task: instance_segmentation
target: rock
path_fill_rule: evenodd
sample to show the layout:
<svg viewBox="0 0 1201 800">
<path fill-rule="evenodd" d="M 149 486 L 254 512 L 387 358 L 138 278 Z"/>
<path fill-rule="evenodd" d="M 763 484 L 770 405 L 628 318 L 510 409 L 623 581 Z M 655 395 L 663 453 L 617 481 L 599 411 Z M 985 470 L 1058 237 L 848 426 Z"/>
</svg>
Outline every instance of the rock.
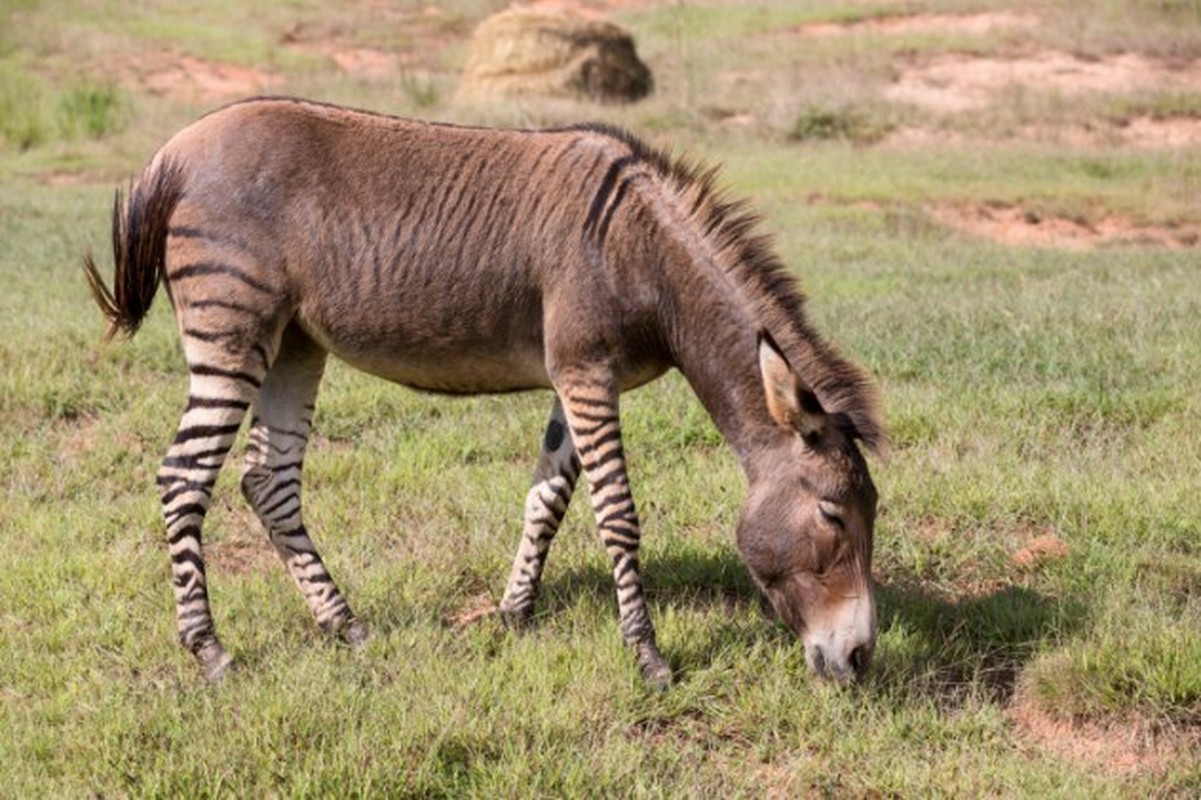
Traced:
<svg viewBox="0 0 1201 800">
<path fill-rule="evenodd" d="M 463 71 L 457 98 L 466 101 L 487 100 L 502 96 L 532 96 L 581 98 L 613 103 L 632 102 L 646 96 L 653 89 L 653 79 L 649 69 L 637 56 L 632 36 L 623 28 L 608 21 L 587 18 L 567 9 L 514 6 L 483 21 L 473 34 L 470 53 Z"/>
</svg>

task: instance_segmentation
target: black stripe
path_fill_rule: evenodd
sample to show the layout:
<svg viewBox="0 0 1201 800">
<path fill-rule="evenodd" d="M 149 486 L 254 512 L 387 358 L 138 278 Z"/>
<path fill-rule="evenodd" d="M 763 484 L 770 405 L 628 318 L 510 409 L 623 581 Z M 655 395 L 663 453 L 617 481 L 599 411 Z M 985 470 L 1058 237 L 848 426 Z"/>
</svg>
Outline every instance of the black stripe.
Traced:
<svg viewBox="0 0 1201 800">
<path fill-rule="evenodd" d="M 550 513 L 527 519 L 527 523 L 533 525 L 543 528 L 552 527 L 556 527 L 561 521 L 562 515 L 555 512 L 551 508 Z"/>
<path fill-rule="evenodd" d="M 636 536 L 633 542 L 628 542 L 621 539 L 606 537 L 602 537 L 602 543 L 607 548 L 612 547 L 621 550 L 623 555 L 626 555 L 637 552 L 639 548 L 639 542 Z M 621 556 L 616 557 L 621 559 Z"/>
<path fill-rule="evenodd" d="M 211 498 L 212 484 L 196 482 L 186 480 L 182 482 L 172 481 L 173 484 L 178 483 L 161 496 L 161 502 L 164 506 L 170 503 L 181 495 L 190 492 L 199 492 Z"/>
<path fill-rule="evenodd" d="M 216 332 L 204 331 L 189 327 L 185 327 L 182 333 L 186 336 L 197 340 L 211 343 L 227 337 L 233 336 L 238 334 L 227 331 Z"/>
<path fill-rule="evenodd" d="M 638 562 L 636 558 L 623 556 L 616 559 L 617 562 L 614 567 L 614 578 L 619 588 L 628 588 L 628 584 L 622 586 L 622 579 L 631 573 L 638 574 Z"/>
<path fill-rule="evenodd" d="M 577 413 L 576 406 L 582 406 L 590 408 L 602 408 L 607 409 L 610 414 L 614 414 L 613 403 L 607 398 L 597 400 L 580 396 L 578 397 L 569 397 L 566 401 L 568 405 L 572 406 L 572 415 Z"/>
<path fill-rule="evenodd" d="M 176 456 L 167 456 L 162 463 L 163 468 L 176 468 L 193 469 L 197 467 L 212 468 L 219 467 L 220 464 L 209 465 L 197 463 L 202 459 L 217 458 L 223 460 L 228 453 L 230 446 L 222 446 L 212 449 Z M 178 476 L 162 476 L 169 479 L 178 479 Z"/>
<path fill-rule="evenodd" d="M 298 493 L 292 493 L 285 496 L 270 506 L 263 508 L 259 512 L 261 516 L 266 517 L 283 507 L 293 500 L 297 501 L 298 507 L 300 498 Z"/>
<path fill-rule="evenodd" d="M 614 467 L 607 472 L 590 480 L 591 485 L 594 493 L 606 488 L 620 479 L 626 477 L 625 463 L 619 462 Z"/>
<path fill-rule="evenodd" d="M 636 157 L 628 155 L 615 160 L 608 169 L 592 202 L 584 223 L 584 230 L 586 234 L 596 231 L 599 220 L 619 175 L 626 166 L 637 161 Z"/>
<path fill-rule="evenodd" d="M 182 528 L 174 534 L 168 537 L 168 543 L 171 545 L 176 545 L 184 539 L 190 537 L 199 540 L 200 536 L 200 527 L 193 525 L 189 525 Z"/>
<path fill-rule="evenodd" d="M 303 458 L 292 461 L 267 465 L 269 470 L 273 473 L 277 474 L 292 469 L 302 469 L 303 465 Z"/>
<path fill-rule="evenodd" d="M 199 408 L 226 408 L 244 411 L 249 408 L 249 401 L 235 399 L 195 396 L 190 396 L 184 412 Z"/>
<path fill-rule="evenodd" d="M 619 418 L 615 416 L 610 416 L 585 427 L 576 425 L 574 432 L 577 438 L 591 437 L 606 427 L 613 426 L 615 430 L 619 430 Z"/>
<path fill-rule="evenodd" d="M 280 435 L 286 436 L 292 438 L 296 438 L 307 441 L 308 431 L 299 431 L 268 426 L 271 436 Z"/>
<path fill-rule="evenodd" d="M 611 496 L 603 500 L 598 504 L 594 506 L 594 513 L 598 515 L 616 505 L 620 503 L 628 503 L 632 508 L 633 502 L 633 497 L 628 493 L 616 493 Z"/>
<path fill-rule="evenodd" d="M 628 507 L 613 510 L 598 521 L 598 528 L 607 528 L 616 529 L 617 523 L 621 523 L 633 530 L 639 529 L 639 523 L 636 511 L 632 505 Z"/>
<path fill-rule="evenodd" d="M 260 317 L 259 310 L 250 306 L 232 301 L 221 299 L 201 299 L 188 302 L 186 308 L 193 309 L 200 309 L 213 307 L 242 312 L 252 316 Z"/>
<path fill-rule="evenodd" d="M 295 486 L 299 486 L 301 482 L 299 478 L 293 478 L 281 482 L 272 486 L 266 494 L 258 500 L 259 504 L 268 502 L 280 492 Z"/>
<path fill-rule="evenodd" d="M 609 204 L 607 209 L 597 231 L 596 240 L 599 244 L 603 245 L 609 228 L 616 211 L 633 179 L 627 178 L 619 186 L 613 199 Z"/>
<path fill-rule="evenodd" d="M 601 422 L 611 420 L 617 420 L 620 418 L 613 409 L 610 404 L 606 403 L 606 410 L 602 413 L 597 413 L 573 408 L 572 417 L 589 422 Z"/>
<path fill-rule="evenodd" d="M 239 268 L 226 264 L 211 262 L 202 262 L 182 266 L 166 274 L 171 281 L 213 275 L 219 275 L 232 277 L 241 281 L 251 288 L 265 294 L 274 294 L 275 290 L 266 284 L 248 275 Z"/>
<path fill-rule="evenodd" d="M 644 591 L 640 582 L 627 587 L 618 587 L 621 588 L 628 588 L 633 590 L 626 602 L 636 607 L 642 606 L 643 604 Z"/>
<path fill-rule="evenodd" d="M 569 503 L 573 493 L 573 487 L 569 484 L 560 486 L 554 483 L 547 482 L 546 486 L 562 501 L 565 507 Z"/>
<path fill-rule="evenodd" d="M 580 458 L 586 460 L 591 455 L 604 446 L 617 442 L 617 448 L 601 456 L 597 464 L 602 464 L 612 458 L 614 453 L 621 453 L 621 428 L 615 428 L 587 442 L 580 442 L 579 450 Z"/>
<path fill-rule="evenodd" d="M 236 434 L 241 426 L 240 422 L 224 425 L 200 425 L 184 427 L 179 429 L 172 444 L 182 444 L 194 439 L 219 437 L 232 435 Z"/>
<path fill-rule="evenodd" d="M 624 515 L 613 515 L 602 524 L 598 524 L 598 528 L 603 532 L 610 532 L 619 535 L 630 536 L 636 539 L 640 537 L 641 533 L 636 512 Z"/>
<path fill-rule="evenodd" d="M 193 375 L 224 377 L 240 381 L 247 383 L 256 388 L 261 387 L 261 379 L 247 372 L 230 370 L 205 364 L 189 365 L 189 372 Z"/>
<path fill-rule="evenodd" d="M 169 227 L 168 233 L 170 237 L 202 240 L 216 243 L 223 246 L 235 248 L 250 253 L 252 249 L 242 242 L 231 239 L 228 234 L 227 230 L 223 229 L 221 233 L 215 233 L 198 227 L 182 225 Z"/>
<path fill-rule="evenodd" d="M 163 515 L 166 523 L 170 527 L 180 520 L 190 515 L 197 515 L 203 518 L 207 512 L 207 508 L 204 504 L 198 503 L 186 503 L 176 508 L 170 509 L 164 509 Z M 199 536 L 199 529 L 195 526 L 187 526 L 187 528 L 194 528 L 194 536 Z M 182 537 L 183 529 L 181 532 L 169 540 L 174 544 L 177 536 Z"/>
<path fill-rule="evenodd" d="M 204 575 L 205 567 L 203 560 L 195 553 L 190 550 L 185 550 L 177 553 L 172 553 L 170 557 L 173 564 L 181 566 L 185 564 L 191 564 L 200 575 Z"/>
</svg>

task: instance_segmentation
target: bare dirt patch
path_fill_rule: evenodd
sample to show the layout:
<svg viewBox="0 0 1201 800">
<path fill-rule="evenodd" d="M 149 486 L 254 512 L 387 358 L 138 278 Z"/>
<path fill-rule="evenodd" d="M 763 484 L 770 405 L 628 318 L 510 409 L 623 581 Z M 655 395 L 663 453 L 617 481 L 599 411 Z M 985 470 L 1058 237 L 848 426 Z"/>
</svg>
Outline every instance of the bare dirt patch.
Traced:
<svg viewBox="0 0 1201 800">
<path fill-rule="evenodd" d="M 113 445 L 127 452 L 144 453 L 146 449 L 143 442 L 132 432 L 121 430 L 110 430 L 103 419 L 91 413 L 86 413 L 62 424 L 63 437 L 58 452 L 59 463 L 66 465 L 75 465 L 94 452 L 97 447 Z"/>
<path fill-rule="evenodd" d="M 230 506 L 223 500 L 216 501 L 224 506 L 213 526 L 220 529 L 224 534 L 221 538 L 205 543 L 204 548 L 206 561 L 216 570 L 229 574 L 263 573 L 273 569 L 282 569 L 280 562 L 261 525 L 253 513 L 239 498 L 236 505 Z"/>
<path fill-rule="evenodd" d="M 959 54 L 943 54 L 902 67 L 896 81 L 884 90 L 885 99 L 918 106 L 931 111 L 949 113 L 982 109 L 1001 100 L 1006 92 L 1019 91 L 1052 92 L 1068 95 L 1176 90 L 1201 91 L 1201 60 L 1177 68 L 1136 54 L 1125 54 L 1102 60 L 1086 60 L 1062 52 L 1049 51 L 1024 58 L 975 57 Z"/>
<path fill-rule="evenodd" d="M 951 229 L 977 237 L 1014 245 L 1059 248 L 1078 251 L 1086 251 L 1100 247 L 1130 245 L 1154 246 L 1177 250 L 1196 247 L 1201 243 L 1201 225 L 1162 226 L 1138 224 L 1116 215 L 1110 215 L 1094 223 L 1066 218 L 1044 216 L 1032 210 L 1010 205 L 977 205 L 968 207 L 948 206 L 931 208 L 930 213 L 937 222 Z"/>
<path fill-rule="evenodd" d="M 1068 544 L 1055 534 L 1047 533 L 1034 538 L 1023 547 L 1014 553 L 1012 557 L 1015 564 L 1019 566 L 1028 568 L 1044 562 L 1065 558 L 1069 553 Z"/>
<path fill-rule="evenodd" d="M 875 17 L 849 23 L 818 22 L 802 25 L 791 32 L 802 36 L 831 37 L 859 33 L 874 33 L 886 35 L 922 34 L 933 33 L 982 35 L 1001 30 L 1022 30 L 1032 28 L 1040 22 L 1038 16 L 1034 14 L 1002 11 L 971 14 L 923 14 Z"/>
<path fill-rule="evenodd" d="M 1013 724 L 1020 739 L 1036 749 L 1077 764 L 1082 762 L 1109 775 L 1121 777 L 1162 774 L 1182 759 L 1196 758 L 1201 747 L 1201 732 L 1194 730 L 1162 730 L 1148 722 L 1140 720 L 1113 720 L 1104 722 L 1060 719 L 1039 706 L 1024 690 L 1018 690 L 1005 712 Z"/>
<path fill-rule="evenodd" d="M 282 44 L 293 52 L 323 56 L 340 72 L 363 80 L 375 82 L 392 79 L 402 74 L 426 69 L 437 62 L 441 52 L 458 41 L 461 33 L 438 9 L 431 7 L 419 12 L 382 12 L 382 21 L 403 40 L 404 45 L 393 52 L 354 42 L 352 29 L 345 24 L 322 24 L 298 23 L 290 27 L 281 38 Z"/>
<path fill-rule="evenodd" d="M 1201 118 L 1179 118 L 1157 119 L 1149 117 L 1138 117 L 1121 128 L 1121 138 L 1130 145 L 1149 148 L 1172 148 L 1201 146 Z"/>
<path fill-rule="evenodd" d="M 889 132 L 881 141 L 882 146 L 903 149 L 914 149 L 971 144 L 998 144 L 1011 141 L 1029 142 L 1085 148 L 1104 148 L 1121 147 L 1147 150 L 1201 147 L 1201 119 L 1185 117 L 1163 119 L 1144 116 L 1123 122 L 1098 121 L 1060 125 L 1048 124 L 1029 124 L 1010 130 L 994 131 L 983 135 L 953 129 L 916 126 L 901 126 Z"/>
<path fill-rule="evenodd" d="M 203 60 L 189 56 L 161 53 L 148 56 L 140 56 L 130 60 L 125 71 L 133 75 L 133 82 L 153 94 L 173 97 L 192 102 L 213 103 L 244 96 L 271 92 L 281 84 L 279 77 L 271 73 L 249 67 Z"/>
<path fill-rule="evenodd" d="M 464 600 L 464 604 L 443 614 L 442 619 L 443 625 L 454 630 L 461 630 L 486 617 L 498 614 L 498 607 L 492 595 L 486 591 L 482 591 Z"/>
</svg>

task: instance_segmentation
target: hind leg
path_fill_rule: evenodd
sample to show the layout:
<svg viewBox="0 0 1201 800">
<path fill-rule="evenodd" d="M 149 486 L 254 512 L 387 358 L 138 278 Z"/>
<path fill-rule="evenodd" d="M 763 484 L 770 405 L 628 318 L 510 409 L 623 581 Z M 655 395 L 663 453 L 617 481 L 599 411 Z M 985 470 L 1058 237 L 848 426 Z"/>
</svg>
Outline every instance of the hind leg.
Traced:
<svg viewBox="0 0 1201 800">
<path fill-rule="evenodd" d="M 216 636 L 210 609 L 200 530 L 210 504 L 213 486 L 247 410 L 260 385 L 265 368 L 265 351 L 259 350 L 244 359 L 234 360 L 224 353 L 208 353 L 195 345 L 189 353 L 189 398 L 176 435 L 156 477 L 166 524 L 180 642 L 198 659 L 208 681 L 220 680 L 232 662 Z"/>
<path fill-rule="evenodd" d="M 531 488 L 526 497 L 523 534 L 499 612 L 507 624 L 520 625 L 528 622 L 531 617 L 549 547 L 564 517 L 580 471 L 580 462 L 569 434 L 561 402 L 556 398 L 543 440 Z"/>
<path fill-rule="evenodd" d="M 290 325 L 284 332 L 277 355 L 263 382 L 253 413 L 241 486 L 244 495 L 265 528 L 272 544 L 298 586 L 321 629 L 339 634 L 350 643 L 358 645 L 367 639 L 367 629 L 355 618 L 324 564 L 303 523 L 301 512 L 301 475 L 318 386 L 326 360 L 326 352 L 295 325 Z"/>
</svg>

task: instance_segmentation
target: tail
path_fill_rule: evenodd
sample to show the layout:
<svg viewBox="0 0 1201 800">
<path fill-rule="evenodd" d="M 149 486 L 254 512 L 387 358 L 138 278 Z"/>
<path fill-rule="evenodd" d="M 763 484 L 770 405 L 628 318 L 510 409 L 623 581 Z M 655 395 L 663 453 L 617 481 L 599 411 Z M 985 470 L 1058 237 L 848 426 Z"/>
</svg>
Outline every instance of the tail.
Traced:
<svg viewBox="0 0 1201 800">
<path fill-rule="evenodd" d="M 183 193 L 184 174 L 178 164 L 164 160 L 153 166 L 132 185 L 128 200 L 117 190 L 113 209 L 112 232 L 114 278 L 112 291 L 104 282 L 90 252 L 84 255 L 83 269 L 93 297 L 110 324 L 104 339 L 110 339 L 120 331 L 130 337 L 137 331 L 150 308 L 163 272 L 169 221 Z"/>
</svg>

